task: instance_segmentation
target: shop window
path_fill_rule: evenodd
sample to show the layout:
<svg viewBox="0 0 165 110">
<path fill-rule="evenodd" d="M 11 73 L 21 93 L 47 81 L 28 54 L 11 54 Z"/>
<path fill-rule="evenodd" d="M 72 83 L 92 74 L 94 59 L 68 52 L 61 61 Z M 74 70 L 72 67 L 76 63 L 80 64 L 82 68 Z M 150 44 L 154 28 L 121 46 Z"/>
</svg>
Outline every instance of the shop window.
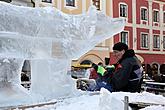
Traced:
<svg viewBox="0 0 165 110">
<path fill-rule="evenodd" d="M 141 34 L 141 47 L 144 48 L 148 48 L 148 34 Z"/>
<path fill-rule="evenodd" d="M 160 37 L 158 35 L 154 35 L 153 40 L 153 48 L 157 48 L 156 49 L 160 48 Z"/>
<path fill-rule="evenodd" d="M 160 67 L 160 74 L 164 74 L 165 76 L 165 64 L 161 64 Z"/>
<path fill-rule="evenodd" d="M 147 9 L 145 8 L 141 8 L 141 20 L 146 20 L 147 21 L 148 16 L 147 18 L 148 13 L 147 15 Z"/>
<path fill-rule="evenodd" d="M 163 45 L 163 49 L 165 49 L 165 36 L 163 36 L 163 43 L 162 41 Z"/>
<path fill-rule="evenodd" d="M 100 11 L 100 0 L 93 0 L 93 5 L 95 5 L 98 11 L 99 9 Z"/>
<path fill-rule="evenodd" d="M 120 17 L 127 17 L 127 5 L 125 4 L 120 4 Z"/>
<path fill-rule="evenodd" d="M 128 32 L 121 32 L 121 42 L 124 43 L 128 45 Z"/>
<path fill-rule="evenodd" d="M 66 6 L 70 6 L 75 7 L 75 0 L 66 0 Z"/>
<path fill-rule="evenodd" d="M 153 15 L 153 21 L 155 22 L 159 22 L 159 11 L 154 10 Z"/>
</svg>

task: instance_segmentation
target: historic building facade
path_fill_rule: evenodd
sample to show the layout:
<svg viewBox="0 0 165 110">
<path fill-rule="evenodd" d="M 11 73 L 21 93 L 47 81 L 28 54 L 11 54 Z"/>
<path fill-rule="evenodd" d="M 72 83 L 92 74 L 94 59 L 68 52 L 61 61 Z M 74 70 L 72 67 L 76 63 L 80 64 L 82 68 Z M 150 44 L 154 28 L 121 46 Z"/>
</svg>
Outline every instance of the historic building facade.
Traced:
<svg viewBox="0 0 165 110">
<path fill-rule="evenodd" d="M 162 64 L 165 64 L 165 1 L 163 0 L 114 0 L 113 3 L 113 17 L 125 17 L 127 20 L 127 24 L 125 27 L 124 31 L 119 34 L 114 36 L 114 43 L 120 41 L 124 42 L 129 45 L 129 47 L 134 49 L 137 55 L 141 60 L 144 65 L 152 69 L 152 66 L 156 66 L 158 73 Z M 111 52 L 110 51 L 110 56 L 113 56 Z M 117 8 L 115 10 L 115 7 L 119 7 Z M 111 61 L 113 62 L 113 57 Z"/>
<path fill-rule="evenodd" d="M 127 43 L 129 47 L 134 49 L 136 54 L 141 61 L 144 65 L 148 64 L 149 66 L 156 65 L 159 73 L 159 71 L 160 65 L 165 64 L 165 0 L 37 0 L 35 4 L 37 6 L 52 6 L 57 8 L 68 14 L 79 14 L 83 13 L 87 11 L 89 6 L 93 4 L 97 7 L 97 9 L 102 11 L 108 15 L 109 16 L 114 18 L 117 17 L 122 17 L 126 18 L 127 22 L 124 31 L 101 43 L 92 50 L 80 58 L 78 59 L 73 60 L 73 62 L 80 63 L 81 63 L 85 60 L 86 61 L 90 61 L 96 63 L 100 62 L 104 62 L 105 57 L 110 57 L 110 63 L 115 63 L 115 61 L 112 54 L 112 45 L 117 42 L 122 42 Z"/>
</svg>

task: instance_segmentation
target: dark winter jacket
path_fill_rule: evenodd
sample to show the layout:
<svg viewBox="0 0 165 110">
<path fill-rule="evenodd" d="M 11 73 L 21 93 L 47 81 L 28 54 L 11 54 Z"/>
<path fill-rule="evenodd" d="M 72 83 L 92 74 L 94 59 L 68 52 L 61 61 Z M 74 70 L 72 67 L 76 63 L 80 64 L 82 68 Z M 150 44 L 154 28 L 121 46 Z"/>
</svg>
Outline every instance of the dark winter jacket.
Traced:
<svg viewBox="0 0 165 110">
<path fill-rule="evenodd" d="M 118 91 L 131 92 L 140 92 L 140 90 L 142 79 L 142 72 L 143 70 L 140 62 L 135 55 L 134 51 L 132 50 L 127 50 L 124 54 L 123 56 L 116 65 L 116 69 L 111 80 L 111 83 L 114 91 Z"/>
</svg>

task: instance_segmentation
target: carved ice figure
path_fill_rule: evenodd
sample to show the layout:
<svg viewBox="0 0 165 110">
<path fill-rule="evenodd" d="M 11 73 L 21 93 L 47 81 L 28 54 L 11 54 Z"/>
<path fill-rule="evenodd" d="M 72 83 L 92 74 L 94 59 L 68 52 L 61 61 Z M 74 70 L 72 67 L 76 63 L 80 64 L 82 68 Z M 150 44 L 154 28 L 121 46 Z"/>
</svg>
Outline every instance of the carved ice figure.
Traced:
<svg viewBox="0 0 165 110">
<path fill-rule="evenodd" d="M 3 97 L 7 96 L 7 94 L 11 94 L 9 91 L 12 91 L 12 95 L 4 100 L 1 97 L 0 102 L 2 104 L 6 104 L 11 103 L 14 96 L 19 96 L 18 103 L 23 103 L 25 99 L 29 98 L 30 102 L 34 98 L 38 99 L 41 98 L 40 101 L 44 101 L 42 99 L 48 100 L 53 98 L 64 97 L 70 95 L 75 90 L 74 83 L 70 77 L 66 74 L 67 70 L 71 65 L 71 59 L 78 58 L 90 50 L 96 45 L 104 40 L 109 38 L 123 30 L 125 23 L 125 19 L 119 18 L 111 18 L 100 12 L 97 12 L 95 7 L 91 6 L 86 14 L 76 15 L 69 15 L 62 12 L 54 8 L 49 7 L 39 8 L 33 8 L 18 6 L 16 6 L 2 2 L 0 2 L 0 55 L 0 89 L 3 91 L 0 91 L 0 96 Z M 28 92 L 22 89 L 22 87 L 20 84 L 20 73 L 23 62 L 26 58 L 27 59 L 31 60 L 31 76 L 32 74 L 31 84 L 30 95 L 35 95 L 31 99 Z"/>
</svg>

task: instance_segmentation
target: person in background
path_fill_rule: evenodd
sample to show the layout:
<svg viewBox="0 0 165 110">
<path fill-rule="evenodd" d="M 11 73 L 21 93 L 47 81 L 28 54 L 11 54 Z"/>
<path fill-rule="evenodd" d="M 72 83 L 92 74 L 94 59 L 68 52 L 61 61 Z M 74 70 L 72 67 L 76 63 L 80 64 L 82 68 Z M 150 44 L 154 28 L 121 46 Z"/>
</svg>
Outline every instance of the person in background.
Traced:
<svg viewBox="0 0 165 110">
<path fill-rule="evenodd" d="M 89 71 L 90 71 L 90 74 L 89 79 L 97 79 L 98 77 L 97 71 L 98 67 L 94 62 L 92 65 L 92 66 Z"/>
<path fill-rule="evenodd" d="M 106 73 L 104 77 L 105 77 L 107 81 L 111 79 L 113 75 L 113 73 L 115 70 L 115 66 L 113 65 L 108 65 L 104 68 L 106 69 Z"/>
<path fill-rule="evenodd" d="M 104 67 L 102 62 L 99 62 L 98 65 L 97 69 L 97 73 L 99 77 L 97 78 L 100 78 L 105 75 L 105 71 L 106 71 Z"/>
<path fill-rule="evenodd" d="M 90 70 L 90 74 L 89 79 L 98 79 L 100 75 L 103 75 L 105 71 L 104 66 L 103 68 L 103 64 L 104 63 L 100 62 L 97 64 L 93 63 L 92 66 L 92 68 Z"/>
<path fill-rule="evenodd" d="M 21 81 L 30 81 L 30 80 L 26 73 L 22 72 L 21 75 Z"/>
<path fill-rule="evenodd" d="M 110 91 L 112 91 L 112 89 L 110 83 L 107 83 L 107 81 L 110 77 L 110 74 L 112 74 L 112 70 L 115 70 L 111 68 L 114 68 L 114 66 L 110 66 L 110 65 L 104 68 L 103 63 L 99 62 L 98 65 L 95 65 L 95 74 L 97 75 L 97 79 L 95 76 L 94 82 L 96 83 L 93 83 L 89 84 L 89 88 L 86 90 L 91 91 L 100 91 L 101 88 L 104 88 Z"/>
<path fill-rule="evenodd" d="M 98 66 L 102 66 L 103 67 L 104 66 L 102 62 L 100 62 L 99 61 Z"/>
<path fill-rule="evenodd" d="M 112 85 L 113 91 L 117 91 L 132 92 L 140 92 L 142 80 L 143 73 L 143 69 L 140 62 L 135 55 L 135 54 L 134 50 L 130 49 L 128 49 L 128 47 L 125 43 L 117 42 L 113 47 L 113 52 L 114 56 L 116 59 L 117 63 L 115 65 L 115 72 L 114 72 L 112 77 L 110 81 L 111 85 Z"/>
</svg>

